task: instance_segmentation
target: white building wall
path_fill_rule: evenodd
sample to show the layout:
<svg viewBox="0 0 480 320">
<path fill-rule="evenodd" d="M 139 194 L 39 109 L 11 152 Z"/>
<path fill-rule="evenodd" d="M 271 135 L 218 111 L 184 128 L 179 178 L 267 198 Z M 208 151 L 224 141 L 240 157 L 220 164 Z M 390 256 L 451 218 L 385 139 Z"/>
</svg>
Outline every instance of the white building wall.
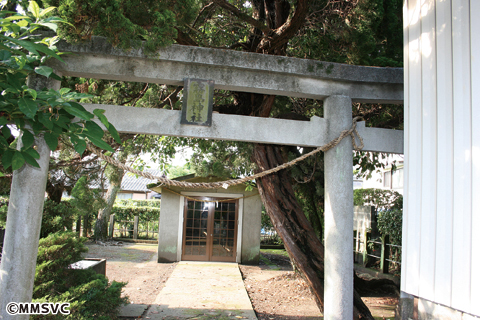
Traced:
<svg viewBox="0 0 480 320">
<path fill-rule="evenodd" d="M 380 160 L 385 166 L 385 168 L 376 170 L 377 171 L 372 172 L 371 177 L 367 179 L 359 180 L 354 179 L 357 183 L 357 185 L 354 184 L 354 189 L 362 188 L 365 189 L 375 189 L 392 190 L 397 192 L 403 195 L 403 182 L 399 184 L 399 181 L 403 181 L 404 174 L 403 171 L 403 167 L 404 159 L 403 155 L 395 154 L 389 154 L 386 158 Z M 392 187 L 385 186 L 385 172 L 391 172 L 393 162 L 395 162 L 396 170 L 391 178 L 395 180 L 398 185 L 394 183 Z"/>
<path fill-rule="evenodd" d="M 480 224 L 480 126 L 477 122 L 480 118 L 480 0 L 404 0 L 405 83 L 405 182 L 402 280 L 401 289 L 405 293 L 480 317 Z"/>
</svg>

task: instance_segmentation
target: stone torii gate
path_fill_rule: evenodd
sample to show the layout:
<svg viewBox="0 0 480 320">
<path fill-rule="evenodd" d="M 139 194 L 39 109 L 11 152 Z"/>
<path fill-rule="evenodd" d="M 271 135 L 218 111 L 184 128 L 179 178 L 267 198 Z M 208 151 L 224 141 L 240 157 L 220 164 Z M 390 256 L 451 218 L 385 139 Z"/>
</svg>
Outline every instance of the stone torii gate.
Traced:
<svg viewBox="0 0 480 320">
<path fill-rule="evenodd" d="M 177 136 L 311 147 L 318 147 L 337 137 L 341 131 L 350 128 L 352 119 L 352 102 L 403 103 L 403 70 L 396 68 L 376 68 L 355 66 L 267 55 L 175 45 L 159 51 L 158 57 L 148 57 L 140 50 L 124 52 L 112 47 L 103 38 L 94 38 L 84 45 L 59 44 L 59 50 L 74 53 L 62 56 L 66 64 L 53 61 L 52 65 L 60 75 L 102 79 L 181 85 L 184 78 L 213 79 L 217 89 L 318 99 L 324 100 L 324 118 L 314 117 L 309 121 L 300 121 L 218 114 L 214 113 L 211 127 L 180 125 L 181 111 L 106 105 L 84 105 L 89 111 L 98 108 L 107 110 L 105 114 L 119 132 Z M 42 137 L 37 137 L 36 142 L 40 158 L 40 170 L 27 165 L 14 172 L 0 274 L 0 318 L 11 318 L 4 309 L 9 302 L 31 302 L 49 158 L 49 151 Z M 351 138 L 346 138 L 335 148 L 325 153 L 325 319 L 351 319 L 353 315 L 353 261 L 352 257 L 353 229 L 353 174 Z M 372 128 L 366 128 L 364 123 L 359 123 L 358 130 L 365 143 L 364 151 L 403 153 L 403 131 Z M 31 87 L 59 88 L 59 82 L 44 79 L 38 83 L 30 82 Z"/>
</svg>

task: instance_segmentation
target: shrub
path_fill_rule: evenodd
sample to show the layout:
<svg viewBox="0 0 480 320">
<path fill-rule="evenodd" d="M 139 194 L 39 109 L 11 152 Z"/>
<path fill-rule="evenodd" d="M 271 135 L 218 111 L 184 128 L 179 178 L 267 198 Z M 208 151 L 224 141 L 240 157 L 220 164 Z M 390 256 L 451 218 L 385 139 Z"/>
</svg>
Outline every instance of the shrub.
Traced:
<svg viewBox="0 0 480 320">
<path fill-rule="evenodd" d="M 377 213 L 377 226 L 381 235 L 389 235 L 390 239 L 390 243 L 397 245 L 401 245 L 402 233 L 403 196 L 397 192 L 392 190 L 374 189 L 356 189 L 354 192 L 354 205 L 372 205 L 376 207 Z"/>
<path fill-rule="evenodd" d="M 117 319 L 118 307 L 128 302 L 128 298 L 121 298 L 121 292 L 126 283 L 119 283 L 114 281 L 110 284 L 105 276 L 96 273 L 90 269 L 82 270 L 70 269 L 69 265 L 82 259 L 82 254 L 88 250 L 84 245 L 86 239 L 77 237 L 75 233 L 69 232 L 52 233 L 47 237 L 40 240 L 33 295 L 34 302 L 70 302 L 70 315 L 52 315 L 48 318 L 55 319 Z M 31 317 L 35 319 L 45 318 L 43 315 Z"/>
<path fill-rule="evenodd" d="M 397 209 L 402 210 L 403 206 L 403 196 L 399 193 L 393 190 L 381 189 L 370 188 L 362 189 L 354 189 L 354 205 L 358 206 L 367 205 L 371 205 L 377 208 L 390 209 Z"/>
<path fill-rule="evenodd" d="M 274 245 L 279 245 L 283 244 L 283 242 L 279 235 L 277 233 L 270 218 L 266 212 L 266 208 L 262 207 L 261 220 L 261 243 L 263 244 Z"/>
<path fill-rule="evenodd" d="M 0 228 L 5 228 L 6 222 L 7 213 L 8 211 L 9 197 L 5 196 L 0 196 Z"/>
<path fill-rule="evenodd" d="M 40 234 L 40 238 L 43 238 L 49 235 L 49 234 L 61 231 L 71 230 L 73 225 L 74 218 L 73 213 L 73 209 L 69 203 L 65 201 L 58 203 L 48 199 L 46 199 L 44 205 L 44 209 L 43 213 L 41 230 Z"/>
<path fill-rule="evenodd" d="M 160 208 L 152 207 L 123 206 L 119 205 L 115 205 L 112 210 L 112 214 L 115 214 L 115 218 L 117 221 L 122 220 L 126 220 L 133 221 L 134 216 L 139 216 L 139 221 L 144 222 L 157 221 L 159 217 L 160 213 Z"/>
<path fill-rule="evenodd" d="M 382 210 L 378 212 L 377 221 L 377 225 L 379 232 L 383 235 L 389 235 L 390 239 L 390 243 L 401 246 L 402 244 L 402 214 L 403 214 L 402 210 L 396 209 L 391 209 L 387 210 Z"/>
<path fill-rule="evenodd" d="M 68 201 L 63 201 L 59 203 L 46 199 L 44 203 L 44 207 L 40 234 L 40 238 L 46 237 L 51 233 L 68 230 L 72 228 L 74 217 L 73 218 L 72 208 Z M 0 228 L 5 228 L 9 201 L 9 197 L 4 196 L 0 196 Z"/>
</svg>

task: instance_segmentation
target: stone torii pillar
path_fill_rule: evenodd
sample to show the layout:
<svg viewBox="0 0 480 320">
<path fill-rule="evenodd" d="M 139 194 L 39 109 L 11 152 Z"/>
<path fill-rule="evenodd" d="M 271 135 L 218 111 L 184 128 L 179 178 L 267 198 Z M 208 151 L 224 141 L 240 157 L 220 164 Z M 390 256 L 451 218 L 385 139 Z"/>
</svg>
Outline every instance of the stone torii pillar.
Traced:
<svg viewBox="0 0 480 320">
<path fill-rule="evenodd" d="M 39 239 L 44 202 L 50 156 L 50 150 L 42 136 L 35 136 L 35 143 L 40 157 L 37 161 L 41 168 L 35 168 L 28 164 L 17 170 L 13 174 L 7 217 L 6 230 L 0 269 L 0 319 L 29 319 L 29 315 L 10 315 L 5 308 L 11 302 L 31 302 L 32 298 Z M 28 87 L 39 90 L 46 87 L 58 90 L 61 82 L 30 74 L 28 81 Z M 14 311 L 19 309 L 11 309 Z"/>
<path fill-rule="evenodd" d="M 334 148 L 326 152 L 324 158 L 325 174 L 325 272 L 324 303 L 324 318 L 330 320 L 344 320 L 353 318 L 353 274 L 354 270 L 353 261 L 353 164 L 351 137 L 346 137 Z M 328 123 L 328 139 L 335 139 L 343 130 L 350 129 L 352 122 L 352 104 L 351 97 L 337 95 L 331 96 L 324 100 L 324 116 Z"/>
</svg>

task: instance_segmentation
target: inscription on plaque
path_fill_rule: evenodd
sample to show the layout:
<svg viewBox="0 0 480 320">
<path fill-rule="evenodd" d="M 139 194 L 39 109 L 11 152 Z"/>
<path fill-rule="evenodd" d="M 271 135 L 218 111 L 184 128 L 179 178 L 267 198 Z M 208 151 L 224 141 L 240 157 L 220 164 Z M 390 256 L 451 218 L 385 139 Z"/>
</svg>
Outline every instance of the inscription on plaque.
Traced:
<svg viewBox="0 0 480 320">
<path fill-rule="evenodd" d="M 183 100 L 181 124 L 199 125 L 206 126 L 211 126 L 212 120 L 212 110 L 213 100 L 214 80 L 184 79 L 184 96 Z"/>
</svg>

